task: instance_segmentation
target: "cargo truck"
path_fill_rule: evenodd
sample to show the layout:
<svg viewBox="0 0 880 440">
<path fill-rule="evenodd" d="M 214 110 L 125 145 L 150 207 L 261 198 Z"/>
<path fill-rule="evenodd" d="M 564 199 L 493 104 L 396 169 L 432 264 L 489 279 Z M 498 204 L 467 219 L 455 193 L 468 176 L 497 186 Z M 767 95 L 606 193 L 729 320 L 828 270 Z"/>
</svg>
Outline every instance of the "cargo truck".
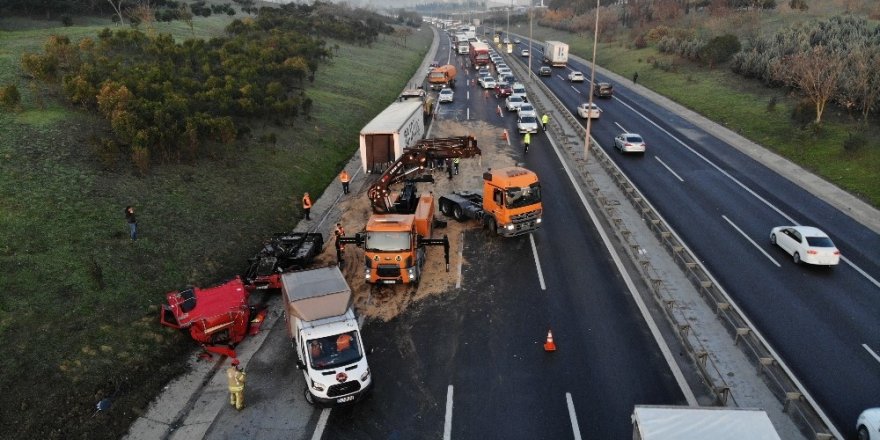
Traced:
<svg viewBox="0 0 880 440">
<path fill-rule="evenodd" d="M 363 168 L 365 173 L 381 173 L 392 163 L 402 155 L 404 148 L 413 144 L 425 135 L 425 127 L 423 113 L 424 102 L 420 99 L 408 99 L 392 103 L 363 128 L 360 133 L 360 155 Z"/>
<path fill-rule="evenodd" d="M 469 191 L 461 191 L 441 196 L 438 201 L 440 212 L 461 222 L 468 219 L 477 219 L 488 234 L 510 237 L 530 233 L 541 226 L 543 212 L 541 200 L 540 181 L 534 172 L 520 167 L 508 167 L 488 171 L 483 174 L 483 187 L 482 194 Z"/>
<path fill-rule="evenodd" d="M 714 407 L 688 407 L 636 405 L 632 415 L 633 433 L 632 440 L 699 440 L 714 439 L 737 440 L 781 440 L 765 411 L 757 409 Z"/>
<path fill-rule="evenodd" d="M 567 65 L 569 46 L 565 43 L 550 40 L 545 42 L 543 51 L 544 55 L 544 62 L 548 63 L 554 67 L 564 67 Z"/>
<path fill-rule="evenodd" d="M 332 266 L 313 270 L 285 273 L 282 277 L 282 291 L 287 333 L 297 357 L 296 365 L 303 373 L 306 382 L 305 397 L 309 403 L 319 405 L 330 405 L 350 403 L 360 400 L 368 391 L 372 384 L 371 372 L 367 362 L 367 351 L 364 347 L 358 323 L 352 305 L 352 292 L 339 268 Z"/>
<path fill-rule="evenodd" d="M 427 79 L 430 87 L 433 90 L 442 90 L 444 87 L 455 88 L 455 80 L 457 73 L 455 66 L 448 64 L 441 66 L 432 68 L 428 75 Z"/>
<path fill-rule="evenodd" d="M 488 44 L 481 42 L 470 42 L 469 54 L 471 65 L 476 67 L 488 65 L 490 63 L 489 48 Z"/>
</svg>

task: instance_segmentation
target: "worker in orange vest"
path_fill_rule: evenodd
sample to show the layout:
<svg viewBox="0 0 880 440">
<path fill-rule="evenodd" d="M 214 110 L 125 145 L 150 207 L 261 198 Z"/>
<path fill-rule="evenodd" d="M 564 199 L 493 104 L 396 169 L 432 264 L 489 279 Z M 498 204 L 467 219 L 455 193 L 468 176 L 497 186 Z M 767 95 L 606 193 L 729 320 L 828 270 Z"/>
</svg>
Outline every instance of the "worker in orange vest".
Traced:
<svg viewBox="0 0 880 440">
<path fill-rule="evenodd" d="M 312 202 L 311 200 L 308 192 L 305 192 L 302 201 L 302 205 L 304 213 L 304 216 L 305 220 L 310 220 L 310 210 L 312 206 Z"/>
<path fill-rule="evenodd" d="M 230 394 L 230 402 L 237 410 L 241 410 L 244 405 L 244 389 L 246 377 L 246 373 L 241 370 L 238 359 L 233 359 L 231 365 L 226 371 L 228 382 L 228 387 Z"/>
<path fill-rule="evenodd" d="M 349 187 L 350 177 L 346 170 L 344 169 L 340 172 L 339 178 L 341 182 L 343 190 L 343 194 L 348 194 L 349 192 Z"/>
</svg>

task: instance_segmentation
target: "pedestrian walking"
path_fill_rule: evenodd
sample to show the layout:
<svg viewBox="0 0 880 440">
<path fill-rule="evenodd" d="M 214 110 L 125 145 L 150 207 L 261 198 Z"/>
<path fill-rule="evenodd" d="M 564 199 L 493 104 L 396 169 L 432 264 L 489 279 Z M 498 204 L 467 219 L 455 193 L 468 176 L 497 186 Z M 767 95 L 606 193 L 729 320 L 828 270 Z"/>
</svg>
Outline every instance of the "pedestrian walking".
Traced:
<svg viewBox="0 0 880 440">
<path fill-rule="evenodd" d="M 349 192 L 349 187 L 350 177 L 346 170 L 344 169 L 340 172 L 339 178 L 342 185 L 343 193 L 344 194 L 348 194 Z"/>
<path fill-rule="evenodd" d="M 310 220 L 310 210 L 312 206 L 312 202 L 311 200 L 308 192 L 305 192 L 303 197 L 302 200 L 302 206 L 304 213 L 304 219 L 306 220 Z"/>
<path fill-rule="evenodd" d="M 639 75 L 637 71 L 633 74 L 633 83 L 636 84 L 637 84 L 638 77 Z"/>
<path fill-rule="evenodd" d="M 545 131 L 546 133 L 547 127 L 547 123 L 548 125 L 550 119 L 549 115 L 545 113 L 542 117 L 541 119 L 542 127 L 542 131 Z"/>
<path fill-rule="evenodd" d="M 136 241 L 138 233 L 137 232 L 137 221 L 134 209 L 132 206 L 127 206 L 124 211 L 126 222 L 128 226 L 131 241 Z"/>
<path fill-rule="evenodd" d="M 488 89 L 486 89 L 483 94 L 484 98 L 484 99 L 488 99 L 489 95 Z"/>
<path fill-rule="evenodd" d="M 523 138 L 524 146 L 524 150 L 527 155 L 528 151 L 530 143 L 530 133 L 525 133 L 524 140 Z"/>
<path fill-rule="evenodd" d="M 230 395 L 230 404 L 240 411 L 244 407 L 244 390 L 246 378 L 246 374 L 240 366 L 240 363 L 238 359 L 234 359 L 229 367 L 228 367 L 226 372 L 228 381 L 228 387 Z"/>
<path fill-rule="evenodd" d="M 454 174 L 457 175 L 459 174 L 460 158 L 456 157 L 457 158 L 453 158 L 452 162 L 453 164 Z"/>
</svg>

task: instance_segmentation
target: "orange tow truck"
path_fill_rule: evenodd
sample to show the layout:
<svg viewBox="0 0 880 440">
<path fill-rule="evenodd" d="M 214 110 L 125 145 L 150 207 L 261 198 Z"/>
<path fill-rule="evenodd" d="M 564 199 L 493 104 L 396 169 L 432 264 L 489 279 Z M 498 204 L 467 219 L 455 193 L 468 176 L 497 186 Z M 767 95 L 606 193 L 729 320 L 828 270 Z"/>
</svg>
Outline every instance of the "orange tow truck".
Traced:
<svg viewBox="0 0 880 440">
<path fill-rule="evenodd" d="M 406 284 L 419 282 L 426 255 L 425 246 L 444 246 L 447 272 L 449 268 L 449 242 L 447 237 L 433 238 L 435 200 L 432 194 L 417 194 L 415 182 L 433 182 L 433 178 L 426 170 L 432 162 L 454 158 L 469 158 L 481 154 L 474 136 L 448 138 L 424 139 L 419 141 L 412 147 L 405 149 L 403 153 L 367 191 L 374 211 L 364 230 L 354 236 L 337 238 L 343 244 L 354 244 L 364 249 L 366 282 L 374 284 Z M 389 186 L 401 182 L 405 184 L 401 190 L 393 191 Z"/>
<path fill-rule="evenodd" d="M 507 167 L 483 172 L 483 194 L 467 191 L 463 191 L 441 196 L 438 203 L 441 213 L 461 221 L 468 219 L 480 219 L 483 228 L 489 233 L 509 237 L 525 234 L 538 229 L 541 225 L 543 213 L 540 182 L 536 173 L 521 167 Z"/>
</svg>

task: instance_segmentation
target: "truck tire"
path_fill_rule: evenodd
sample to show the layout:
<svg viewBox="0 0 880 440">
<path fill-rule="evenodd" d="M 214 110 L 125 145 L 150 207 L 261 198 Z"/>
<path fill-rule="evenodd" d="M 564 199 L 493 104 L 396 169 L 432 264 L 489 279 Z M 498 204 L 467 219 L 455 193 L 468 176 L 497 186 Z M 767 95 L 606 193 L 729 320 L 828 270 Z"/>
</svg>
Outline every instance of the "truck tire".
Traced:
<svg viewBox="0 0 880 440">
<path fill-rule="evenodd" d="M 483 228 L 486 235 L 490 237 L 495 235 L 497 226 L 493 218 L 489 217 L 486 217 L 483 222 Z"/>
<path fill-rule="evenodd" d="M 442 214 L 443 214 L 448 217 L 450 214 L 451 209 L 450 208 L 450 202 L 441 199 L 439 208 Z"/>
<path fill-rule="evenodd" d="M 465 220 L 462 207 L 460 205 L 456 205 L 453 209 L 453 216 L 457 221 L 461 222 L 461 221 Z"/>
</svg>

